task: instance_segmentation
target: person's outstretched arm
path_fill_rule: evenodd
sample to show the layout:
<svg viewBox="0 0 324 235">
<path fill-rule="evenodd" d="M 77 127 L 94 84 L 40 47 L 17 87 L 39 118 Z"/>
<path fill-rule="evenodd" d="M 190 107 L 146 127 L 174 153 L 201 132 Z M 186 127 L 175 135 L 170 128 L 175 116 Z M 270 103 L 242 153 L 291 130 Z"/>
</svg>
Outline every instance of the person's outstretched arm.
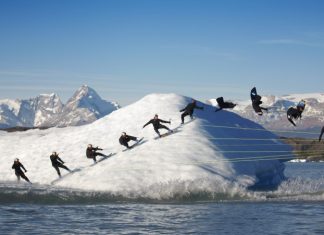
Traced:
<svg viewBox="0 0 324 235">
<path fill-rule="evenodd" d="M 143 127 L 144 128 L 148 125 L 152 123 L 152 120 L 148 121 Z"/>
<path fill-rule="evenodd" d="M 64 162 L 61 158 L 57 156 L 57 160 L 63 164 L 64 164 Z"/>
<path fill-rule="evenodd" d="M 161 119 L 159 119 L 160 122 L 165 123 L 172 123 L 170 121 L 166 121 Z"/>
</svg>

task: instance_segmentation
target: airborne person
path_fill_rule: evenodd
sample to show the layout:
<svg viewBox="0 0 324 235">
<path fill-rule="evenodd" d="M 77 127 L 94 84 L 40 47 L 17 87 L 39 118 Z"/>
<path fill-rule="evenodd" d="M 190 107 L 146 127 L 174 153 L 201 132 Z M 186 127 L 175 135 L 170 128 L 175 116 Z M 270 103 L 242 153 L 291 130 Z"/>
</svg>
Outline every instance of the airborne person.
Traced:
<svg viewBox="0 0 324 235">
<path fill-rule="evenodd" d="M 97 152 L 99 150 L 104 150 L 98 147 L 93 147 L 92 144 L 88 144 L 88 146 L 86 150 L 86 154 L 87 158 L 90 158 L 94 160 L 94 163 L 98 162 L 96 160 L 96 156 L 100 156 L 107 157 L 107 156 L 101 153 Z"/>
<path fill-rule="evenodd" d="M 127 135 L 126 132 L 122 132 L 122 134 L 120 138 L 119 139 L 119 143 L 124 146 L 128 149 L 130 148 L 128 144 L 128 142 L 132 140 L 134 141 L 138 141 L 138 138 L 133 136 Z"/>
<path fill-rule="evenodd" d="M 223 109 L 229 108 L 231 109 L 235 107 L 237 105 L 231 102 L 224 102 L 224 101 L 223 97 L 218 97 L 216 100 L 218 104 L 219 108 L 214 111 L 216 112 L 221 111 Z"/>
<path fill-rule="evenodd" d="M 287 118 L 295 127 L 296 125 L 293 120 L 293 119 L 297 119 L 302 117 L 302 112 L 304 111 L 305 107 L 306 104 L 304 100 L 302 100 L 298 103 L 296 108 L 292 107 L 290 107 L 287 111 Z"/>
<path fill-rule="evenodd" d="M 261 96 L 257 94 L 256 87 L 253 87 L 250 93 L 252 104 L 252 106 L 254 110 L 257 114 L 261 116 L 263 114 L 262 110 L 268 111 L 268 108 L 261 107 L 262 101 L 261 102 L 262 97 Z"/>
<path fill-rule="evenodd" d="M 27 171 L 23 165 L 22 162 L 21 164 L 18 158 L 16 158 L 12 166 L 12 169 L 16 170 L 15 171 L 15 175 L 17 176 L 17 180 L 20 181 L 20 177 L 21 177 L 27 181 L 27 182 L 31 183 L 22 170 L 22 168 L 25 172 L 26 173 Z"/>
<path fill-rule="evenodd" d="M 52 163 L 52 165 L 55 169 L 56 170 L 58 175 L 59 175 L 60 178 L 61 176 L 60 169 L 58 168 L 62 168 L 70 172 L 72 171 L 67 167 L 64 165 L 64 161 L 58 156 L 57 152 L 53 152 L 51 156 L 50 154 L 50 159 Z"/>
<path fill-rule="evenodd" d="M 181 120 L 183 125 L 184 121 L 184 117 L 188 115 L 189 115 L 192 120 L 193 118 L 192 114 L 193 116 L 194 109 L 199 109 L 203 110 L 203 107 L 201 107 L 197 106 L 196 101 L 197 100 L 192 99 L 192 102 L 187 105 L 184 109 L 180 110 L 180 112 L 184 112 L 181 115 Z"/>
<path fill-rule="evenodd" d="M 152 119 L 143 126 L 144 129 L 147 125 L 152 124 L 154 128 L 154 131 L 159 135 L 157 136 L 161 137 L 161 135 L 158 129 L 166 129 L 170 132 L 172 133 L 173 131 L 164 125 L 160 124 L 163 123 L 167 123 L 171 124 L 171 122 L 169 121 L 165 121 L 161 119 L 159 119 L 157 114 L 156 113 L 153 119 Z"/>
</svg>

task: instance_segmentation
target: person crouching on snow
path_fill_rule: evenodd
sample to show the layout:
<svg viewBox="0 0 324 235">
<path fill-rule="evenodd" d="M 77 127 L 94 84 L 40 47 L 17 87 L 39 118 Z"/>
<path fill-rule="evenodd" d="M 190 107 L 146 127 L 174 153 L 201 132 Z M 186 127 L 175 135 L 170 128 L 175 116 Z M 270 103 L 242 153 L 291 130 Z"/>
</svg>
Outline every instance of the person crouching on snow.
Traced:
<svg viewBox="0 0 324 235">
<path fill-rule="evenodd" d="M 192 99 L 192 102 L 187 105 L 184 109 L 180 110 L 180 112 L 183 112 L 181 116 L 181 120 L 183 125 L 184 123 L 184 117 L 188 115 L 189 115 L 191 119 L 193 119 L 193 115 L 194 109 L 198 109 L 203 110 L 203 107 L 201 107 L 197 106 L 196 101 L 197 100 Z"/>
<path fill-rule="evenodd" d="M 92 144 L 88 144 L 88 146 L 86 150 L 86 154 L 87 158 L 90 158 L 94 160 L 94 163 L 98 162 L 96 160 L 96 156 L 100 156 L 107 157 L 107 156 L 101 153 L 97 152 L 99 150 L 104 150 L 98 147 L 93 147 Z"/>
<path fill-rule="evenodd" d="M 126 134 L 126 132 L 122 132 L 122 134 L 120 138 L 119 139 L 119 143 L 124 146 L 128 149 L 130 148 L 128 144 L 129 141 L 134 140 L 132 141 L 137 141 L 138 139 L 137 137 L 131 136 Z"/>
</svg>

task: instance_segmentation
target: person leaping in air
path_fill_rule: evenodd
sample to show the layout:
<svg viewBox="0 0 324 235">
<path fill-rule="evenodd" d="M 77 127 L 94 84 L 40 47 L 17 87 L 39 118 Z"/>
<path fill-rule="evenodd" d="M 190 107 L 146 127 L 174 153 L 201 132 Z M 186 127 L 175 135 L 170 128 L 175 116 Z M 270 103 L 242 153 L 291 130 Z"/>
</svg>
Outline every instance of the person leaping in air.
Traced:
<svg viewBox="0 0 324 235">
<path fill-rule="evenodd" d="M 108 156 L 102 153 L 96 152 L 99 150 L 104 150 L 101 148 L 97 147 L 93 147 L 92 144 L 88 144 L 86 151 L 86 155 L 88 159 L 89 158 L 93 159 L 94 163 L 96 163 L 97 162 L 96 157 L 97 156 L 107 157 Z"/>
<path fill-rule="evenodd" d="M 319 137 L 319 142 L 320 142 L 324 133 L 324 125 L 321 131 L 321 133 Z"/>
<path fill-rule="evenodd" d="M 256 87 L 253 87 L 250 93 L 252 104 L 252 106 L 254 110 L 257 114 L 261 116 L 262 115 L 263 115 L 262 109 L 263 110 L 268 111 L 268 108 L 261 107 L 262 101 L 261 102 L 262 97 L 259 95 L 257 93 Z"/>
<path fill-rule="evenodd" d="M 202 110 L 205 108 L 197 106 L 196 101 L 197 100 L 192 99 L 192 102 L 187 105 L 186 107 L 179 111 L 184 113 L 181 114 L 181 120 L 183 125 L 184 123 L 184 117 L 188 115 L 189 115 L 191 119 L 193 119 L 193 115 L 194 109 L 198 109 Z"/>
<path fill-rule="evenodd" d="M 138 141 L 138 138 L 133 136 L 127 135 L 126 132 L 122 132 L 122 134 L 119 139 L 119 143 L 124 146 L 128 149 L 132 148 L 130 146 L 129 148 L 128 142 L 132 140 L 134 141 Z"/>
<path fill-rule="evenodd" d="M 31 183 L 29 179 L 27 177 L 22 170 L 22 168 L 25 172 L 26 173 L 27 171 L 23 165 L 19 160 L 17 157 L 14 161 L 13 166 L 12 164 L 12 169 L 16 170 L 15 171 L 15 175 L 17 176 L 17 180 L 20 181 L 20 177 L 21 177 L 28 182 Z"/>
<path fill-rule="evenodd" d="M 223 110 L 221 109 L 225 109 L 229 108 L 232 109 L 237 105 L 231 102 L 224 102 L 224 101 L 223 97 L 218 97 L 216 100 L 218 104 L 219 108 L 214 111 L 217 112 Z"/>
<path fill-rule="evenodd" d="M 295 121 L 294 123 L 293 119 L 297 120 L 298 118 L 301 119 L 303 111 L 304 111 L 306 104 L 307 103 L 303 100 L 302 100 L 297 104 L 296 108 L 292 107 L 290 107 L 287 111 L 287 118 L 289 121 L 290 122 L 295 126 L 296 126 Z"/>
<path fill-rule="evenodd" d="M 50 159 L 53 167 L 54 167 L 57 172 L 58 176 L 61 177 L 60 169 L 58 168 L 62 168 L 70 172 L 72 171 L 67 167 L 64 165 L 64 161 L 58 156 L 57 152 L 52 152 L 51 156 L 50 154 Z"/>
<path fill-rule="evenodd" d="M 164 125 L 160 124 L 163 123 L 167 123 L 171 124 L 171 121 L 165 121 L 161 119 L 159 119 L 157 114 L 155 114 L 154 118 L 147 122 L 143 127 L 144 129 L 147 125 L 152 124 L 154 128 L 154 131 L 159 135 L 157 136 L 161 137 L 161 135 L 159 131 L 159 129 L 166 129 L 170 132 L 172 133 L 173 131 Z"/>
</svg>

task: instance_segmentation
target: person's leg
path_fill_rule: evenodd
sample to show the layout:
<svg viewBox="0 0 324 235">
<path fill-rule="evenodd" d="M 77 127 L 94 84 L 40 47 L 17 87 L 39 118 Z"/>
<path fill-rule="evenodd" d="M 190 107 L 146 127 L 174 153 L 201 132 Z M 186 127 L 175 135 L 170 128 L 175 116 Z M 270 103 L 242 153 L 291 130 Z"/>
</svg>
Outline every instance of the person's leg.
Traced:
<svg viewBox="0 0 324 235">
<path fill-rule="evenodd" d="M 296 125 L 292 119 L 293 118 L 289 115 L 287 115 L 287 119 L 290 121 L 288 122 L 291 122 L 295 127 Z"/>
<path fill-rule="evenodd" d="M 70 172 L 72 171 L 69 169 L 69 168 L 62 164 L 61 164 L 57 166 L 61 168 L 62 168 Z"/>
<path fill-rule="evenodd" d="M 97 156 L 108 157 L 106 155 L 102 153 L 96 152 L 95 154 L 95 158 Z"/>
<path fill-rule="evenodd" d="M 189 113 L 185 112 L 183 113 L 182 113 L 181 117 L 182 125 L 184 122 L 184 117 L 188 115 L 188 114 Z"/>
<path fill-rule="evenodd" d="M 130 137 L 130 140 L 137 141 L 137 137 L 132 137 L 134 136 Z"/>
<path fill-rule="evenodd" d="M 161 125 L 160 123 L 159 129 L 166 129 L 171 132 L 173 132 L 173 131 L 164 125 Z"/>
<path fill-rule="evenodd" d="M 320 142 L 324 133 L 324 126 L 321 131 L 321 133 L 319 137 L 319 142 Z"/>
<path fill-rule="evenodd" d="M 128 142 L 124 141 L 126 142 L 121 143 L 121 145 L 125 146 L 127 149 L 130 148 L 128 144 Z"/>
<path fill-rule="evenodd" d="M 59 176 L 60 178 L 61 176 L 61 174 L 59 169 L 57 165 L 53 166 L 57 172 L 57 173 Z"/>
<path fill-rule="evenodd" d="M 20 175 L 25 181 L 30 182 L 29 180 L 23 172 L 22 171 Z"/>
<path fill-rule="evenodd" d="M 17 181 L 20 181 L 20 174 L 17 172 L 15 172 L 16 178 L 17 176 Z"/>
<path fill-rule="evenodd" d="M 157 136 L 161 137 L 161 135 L 158 129 L 154 128 L 154 131 L 159 135 Z"/>
</svg>

